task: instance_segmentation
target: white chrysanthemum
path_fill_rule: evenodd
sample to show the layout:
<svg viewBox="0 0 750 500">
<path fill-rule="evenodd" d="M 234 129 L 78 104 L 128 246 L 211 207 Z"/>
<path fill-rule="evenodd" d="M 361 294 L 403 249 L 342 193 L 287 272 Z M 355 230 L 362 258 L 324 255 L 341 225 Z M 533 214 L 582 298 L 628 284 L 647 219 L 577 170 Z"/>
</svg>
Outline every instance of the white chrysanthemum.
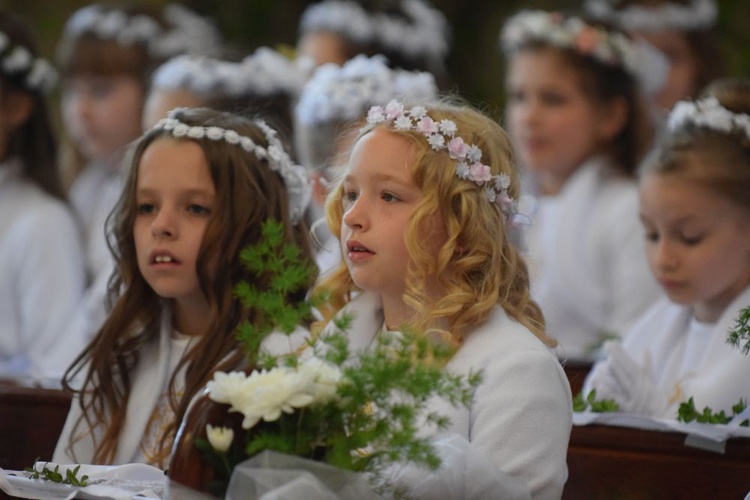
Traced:
<svg viewBox="0 0 750 500">
<path fill-rule="evenodd" d="M 302 361 L 298 366 L 298 370 L 302 377 L 311 384 L 310 391 L 314 399 L 313 404 L 325 404 L 334 398 L 343 375 L 339 367 L 330 364 L 316 357 L 312 357 Z"/>
<path fill-rule="evenodd" d="M 283 413 L 292 413 L 294 409 L 307 406 L 313 402 L 313 397 L 308 390 L 308 382 L 295 370 L 282 367 L 269 370 L 255 371 L 247 378 L 244 389 L 237 404 L 232 407 L 244 415 L 242 426 L 245 430 L 255 426 L 260 419 L 268 422 L 277 420 Z"/>
<path fill-rule="evenodd" d="M 210 399 L 216 402 L 227 404 L 234 406 L 235 402 L 239 400 L 240 394 L 244 391 L 247 378 L 246 373 L 233 371 L 228 373 L 222 372 L 215 372 L 213 380 L 208 382 L 207 387 Z"/>
</svg>

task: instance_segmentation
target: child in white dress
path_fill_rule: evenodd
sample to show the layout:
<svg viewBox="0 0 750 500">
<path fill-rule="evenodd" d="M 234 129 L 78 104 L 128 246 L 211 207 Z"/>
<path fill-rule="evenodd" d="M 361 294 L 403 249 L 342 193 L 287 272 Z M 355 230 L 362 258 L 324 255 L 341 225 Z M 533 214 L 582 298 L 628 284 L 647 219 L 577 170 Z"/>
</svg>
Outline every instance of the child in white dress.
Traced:
<svg viewBox="0 0 750 500">
<path fill-rule="evenodd" d="M 727 343 L 728 331 L 736 325 L 740 310 L 750 304 L 750 80 L 720 80 L 711 86 L 707 96 L 693 102 L 681 101 L 670 114 L 668 135 L 643 165 L 640 183 L 640 212 L 646 235 L 646 250 L 652 272 L 670 299 L 656 303 L 621 342 L 606 345 L 607 358 L 595 365 L 584 386 L 584 393 L 596 390 L 596 399 L 614 399 L 623 411 L 664 418 L 676 418 L 679 405 L 692 397 L 696 408 L 701 411 L 706 407 L 732 415 L 732 405 L 750 400 L 750 359 Z"/>
<path fill-rule="evenodd" d="M 308 188 L 304 168 L 292 163 L 276 132 L 260 120 L 251 120 L 205 108 L 176 109 L 134 143 L 124 191 L 114 213 L 113 240 L 117 242 L 114 254 L 117 265 L 116 280 L 110 284 L 109 293 L 115 306 L 91 343 L 65 374 L 64 386 L 75 397 L 52 460 L 61 463 L 119 464 L 141 462 L 165 468 L 177 429 L 191 400 L 212 377 L 215 370 L 233 370 L 245 361 L 236 330 L 241 321 L 254 318 L 255 311 L 244 307 L 234 292 L 235 284 L 255 278 L 240 262 L 240 249 L 259 241 L 262 222 L 272 218 L 285 226 L 284 242 L 298 245 L 307 263 L 315 265 L 302 216 L 306 207 L 299 204 Z M 302 301 L 315 276 L 301 289 L 289 290 L 288 301 Z"/>
<path fill-rule="evenodd" d="M 483 378 L 469 407 L 455 408 L 440 400 L 429 408 L 452 419 L 448 431 L 469 440 L 471 452 L 487 458 L 485 463 L 519 480 L 534 498 L 559 498 L 567 475 L 566 452 L 572 417 L 570 388 L 560 364 L 550 349 L 556 342 L 546 334 L 541 310 L 529 295 L 527 267 L 506 236 L 506 229 L 513 221 L 519 187 L 506 134 L 496 122 L 468 106 L 431 102 L 411 106 L 394 100 L 384 107 L 375 105 L 368 113 L 368 124 L 354 143 L 341 181 L 335 186 L 327 202 L 327 218 L 331 231 L 341 243 L 342 263 L 317 286 L 330 293 L 330 307 L 322 311 L 324 323 L 338 314 L 352 313 L 354 317 L 349 333 L 351 350 L 366 349 L 381 332 L 413 327 L 458 348 L 445 369 L 464 375 L 472 371 L 483 371 Z M 464 481 L 482 481 L 467 470 Z"/>
<path fill-rule="evenodd" d="M 647 265 L 640 239 L 641 228 L 637 216 L 637 188 L 633 173 L 637 163 L 652 142 L 651 122 L 638 90 L 638 53 L 625 34 L 555 12 L 523 11 L 506 21 L 501 38 L 508 61 L 506 88 L 508 96 L 506 119 L 515 152 L 528 182 L 527 191 L 537 197 L 537 206 L 527 208 L 531 221 L 526 237 L 533 295 L 543 309 L 550 334 L 560 342 L 558 355 L 563 359 L 592 361 L 604 339 L 623 334 L 660 293 Z"/>
<path fill-rule="evenodd" d="M 79 332 L 63 333 L 60 328 L 69 321 L 81 299 L 85 284 L 83 250 L 74 216 L 64 197 L 56 162 L 57 144 L 45 96 L 55 85 L 56 75 L 50 64 L 38 56 L 34 38 L 24 21 L 6 12 L 0 12 L 0 377 L 27 377 L 58 379 L 85 344 L 86 340 Z"/>
</svg>

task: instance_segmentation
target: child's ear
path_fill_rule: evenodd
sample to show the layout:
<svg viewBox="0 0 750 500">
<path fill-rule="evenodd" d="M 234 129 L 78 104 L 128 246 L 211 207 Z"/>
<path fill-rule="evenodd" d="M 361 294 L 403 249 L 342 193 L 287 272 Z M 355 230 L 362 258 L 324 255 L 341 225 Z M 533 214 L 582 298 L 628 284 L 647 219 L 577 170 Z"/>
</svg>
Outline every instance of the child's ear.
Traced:
<svg viewBox="0 0 750 500">
<path fill-rule="evenodd" d="M 34 106 L 34 102 L 32 97 L 28 92 L 15 91 L 11 91 L 1 101 L 3 120 L 8 130 L 13 130 L 21 126 L 27 121 L 31 114 Z"/>
<path fill-rule="evenodd" d="M 609 103 L 603 105 L 600 115 L 600 124 L 599 129 L 602 134 L 602 139 L 609 141 L 613 140 L 617 135 L 625 126 L 629 117 L 628 107 L 625 98 L 621 97 L 617 97 Z"/>
</svg>

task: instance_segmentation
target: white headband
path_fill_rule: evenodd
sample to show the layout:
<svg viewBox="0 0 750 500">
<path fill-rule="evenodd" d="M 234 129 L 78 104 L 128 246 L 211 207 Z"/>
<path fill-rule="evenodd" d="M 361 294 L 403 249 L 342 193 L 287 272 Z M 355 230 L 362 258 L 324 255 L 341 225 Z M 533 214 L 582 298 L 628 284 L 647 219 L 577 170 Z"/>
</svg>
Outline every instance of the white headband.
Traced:
<svg viewBox="0 0 750 500">
<path fill-rule="evenodd" d="M 168 4 L 163 11 L 163 17 L 169 28 L 164 28 L 152 17 L 140 14 L 130 16 L 123 10 L 109 10 L 98 4 L 92 4 L 78 10 L 70 17 L 65 27 L 65 38 L 75 38 L 85 33 L 91 33 L 104 40 L 112 40 L 121 45 L 128 46 L 138 43 L 147 45 L 150 54 L 156 57 L 168 57 L 182 53 L 211 53 L 221 45 L 221 36 L 218 30 L 211 22 L 179 4 Z"/>
<path fill-rule="evenodd" d="M 0 31 L 0 73 L 11 78 L 19 78 L 26 89 L 32 91 L 38 91 L 43 94 L 48 94 L 54 87 L 57 82 L 57 73 L 49 62 L 42 58 L 35 58 L 27 48 L 20 45 L 11 46 L 9 37 L 4 32 Z"/>
<path fill-rule="evenodd" d="M 585 0 L 584 7 L 585 11 L 594 18 L 611 22 L 628 31 L 659 31 L 672 29 L 683 30 L 694 30 L 711 28 L 715 23 L 717 18 L 717 8 L 713 0 L 693 0 L 687 5 L 674 2 L 667 2 L 662 5 L 654 6 L 631 5 L 619 10 L 612 5 L 617 2 L 610 0 Z"/>
<path fill-rule="evenodd" d="M 297 224 L 303 216 L 311 198 L 311 187 L 308 182 L 306 170 L 292 161 L 277 136 L 277 132 L 260 119 L 252 122 L 261 129 L 268 143 L 267 147 L 260 146 L 247 136 L 243 136 L 234 130 L 214 126 L 206 127 L 189 125 L 175 118 L 188 108 L 177 108 L 169 112 L 168 117 L 161 119 L 151 130 L 164 130 L 174 137 L 197 140 L 206 139 L 214 141 L 222 141 L 251 153 L 259 160 L 267 162 L 269 168 L 281 176 L 286 188 L 289 205 L 290 218 L 293 224 Z"/>
<path fill-rule="evenodd" d="M 217 94 L 229 97 L 237 97 L 253 95 L 268 96 L 280 93 L 295 96 L 300 92 L 304 81 L 304 74 L 298 66 L 280 53 L 267 47 L 261 47 L 240 62 L 234 62 L 202 56 L 184 55 L 177 56 L 162 64 L 155 72 L 152 78 L 152 86 L 156 88 L 177 89 L 186 89 L 199 95 L 210 95 Z"/>
<path fill-rule="evenodd" d="M 665 83 L 669 68 L 669 62 L 663 54 L 644 41 L 633 41 L 623 34 L 587 24 L 582 18 L 575 16 L 567 16 L 557 12 L 538 10 L 524 10 L 508 19 L 501 30 L 500 39 L 501 46 L 505 52 L 512 53 L 528 43 L 539 42 L 564 49 L 568 49 L 584 56 L 590 57 L 606 65 L 619 66 L 632 75 L 647 93 L 652 93 L 661 89 Z"/>
<path fill-rule="evenodd" d="M 434 62 L 442 62 L 449 50 L 447 23 L 444 15 L 438 10 L 431 7 L 422 0 L 401 0 L 399 3 L 407 19 L 400 19 L 384 13 L 369 13 L 358 3 L 348 0 L 327 0 L 310 6 L 305 10 L 300 21 L 301 34 L 317 31 L 328 31 L 339 34 L 346 38 L 362 44 L 376 43 L 408 58 L 426 58 Z"/>
<path fill-rule="evenodd" d="M 750 140 L 750 115 L 743 113 L 735 113 L 722 106 L 715 97 L 710 96 L 696 101 L 680 101 L 673 108 L 668 118 L 668 127 L 672 131 L 689 124 L 726 134 L 740 133 Z"/>
<path fill-rule="evenodd" d="M 381 55 L 370 57 L 360 54 L 349 60 L 342 66 L 327 64 L 318 67 L 305 85 L 295 110 L 298 121 L 306 126 L 341 121 L 346 122 L 362 118 L 371 106 L 398 98 L 413 99 L 428 99 L 437 97 L 438 89 L 433 75 L 428 72 L 408 71 L 392 69 L 387 66 L 385 57 Z"/>
</svg>

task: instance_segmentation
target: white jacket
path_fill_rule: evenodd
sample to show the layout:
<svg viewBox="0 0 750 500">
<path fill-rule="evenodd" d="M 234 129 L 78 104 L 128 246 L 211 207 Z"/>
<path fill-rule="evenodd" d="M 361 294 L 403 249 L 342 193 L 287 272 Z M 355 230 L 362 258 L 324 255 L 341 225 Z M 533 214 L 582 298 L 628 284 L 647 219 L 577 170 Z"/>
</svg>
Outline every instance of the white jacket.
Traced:
<svg viewBox="0 0 750 500">
<path fill-rule="evenodd" d="M 574 172 L 558 195 L 540 198 L 532 224 L 527 233 L 528 258 L 532 283 L 532 294 L 542 308 L 550 335 L 559 341 L 558 354 L 562 359 L 592 359 L 592 349 L 608 335 L 623 335 L 662 293 L 649 269 L 645 256 L 643 230 L 638 218 L 638 190 L 635 182 L 609 174 L 603 159 L 591 159 Z"/>
<path fill-rule="evenodd" d="M 15 161 L 8 161 L 0 165 L 0 376 L 12 377 L 27 376 L 59 379 L 67 367 L 83 348 L 87 339 L 75 332 L 68 334 L 62 333 L 81 299 L 85 284 L 83 254 L 79 230 L 71 211 L 60 201 L 47 194 L 21 174 L 20 165 Z"/>
<path fill-rule="evenodd" d="M 447 370 L 465 375 L 471 370 L 483 370 L 483 377 L 470 406 L 455 408 L 441 400 L 435 400 L 429 409 L 449 417 L 452 422 L 445 434 L 457 434 L 468 440 L 477 453 L 488 458 L 498 469 L 522 481 L 529 489 L 533 498 L 560 498 L 567 477 L 566 454 L 572 419 L 570 387 L 563 369 L 553 353 L 529 330 L 507 316 L 503 309 L 497 306 L 486 323 L 475 328 L 447 365 Z M 379 296 L 362 291 L 340 313 L 349 312 L 355 316 L 349 329 L 350 348 L 353 352 L 367 348 L 383 325 L 383 313 Z"/>
</svg>

